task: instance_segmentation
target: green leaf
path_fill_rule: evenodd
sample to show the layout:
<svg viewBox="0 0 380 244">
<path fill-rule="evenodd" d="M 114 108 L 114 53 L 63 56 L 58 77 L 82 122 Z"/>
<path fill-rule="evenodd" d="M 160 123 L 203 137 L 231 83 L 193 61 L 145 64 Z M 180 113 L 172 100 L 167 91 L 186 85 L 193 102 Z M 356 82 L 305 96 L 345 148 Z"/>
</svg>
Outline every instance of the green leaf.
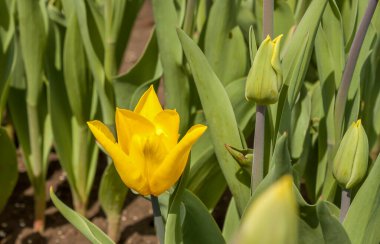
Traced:
<svg viewBox="0 0 380 244">
<path fill-rule="evenodd" d="M 234 198 L 232 197 L 228 207 L 224 221 L 223 228 L 223 236 L 227 242 L 227 243 L 231 243 L 235 234 L 238 229 L 240 225 L 240 218 L 236 205 Z"/>
<path fill-rule="evenodd" d="M 88 121 L 90 117 L 92 99 L 91 98 L 93 90 L 93 81 L 91 80 L 88 68 L 85 51 L 83 46 L 77 18 L 73 13 L 68 20 L 68 24 L 65 37 L 63 52 L 63 61 L 64 81 L 66 86 L 66 90 L 70 91 L 67 95 L 72 112 L 79 123 L 85 125 L 86 121 Z"/>
<path fill-rule="evenodd" d="M 207 27 L 205 35 L 205 45 L 204 52 L 212 68 L 225 87 L 230 82 L 239 78 L 243 77 L 246 73 L 249 64 L 248 63 L 247 50 L 242 32 L 239 27 L 236 26 L 236 19 L 238 8 L 238 1 L 234 0 L 228 1 L 215 1 L 211 8 L 207 24 Z"/>
<path fill-rule="evenodd" d="M 120 215 L 123 208 L 125 199 L 128 189 L 124 184 L 120 178 L 113 164 L 111 162 L 107 167 L 102 176 L 98 197 L 103 210 L 104 210 L 108 217 L 111 216 Z"/>
<path fill-rule="evenodd" d="M 380 243 L 380 234 L 377 227 L 380 225 L 380 176 L 380 156 L 378 156 L 367 178 L 362 185 L 355 196 L 349 209 L 343 224 L 349 236 L 354 244 L 359 243 Z"/>
<path fill-rule="evenodd" d="M 350 240 L 344 228 L 339 222 L 337 218 L 338 211 L 336 207 L 332 204 L 328 202 L 322 201 L 314 205 L 311 205 L 305 202 L 300 193 L 295 187 L 296 196 L 300 208 L 299 221 L 299 230 L 298 234 L 299 238 L 299 243 L 304 244 L 316 243 L 336 244 L 334 243 L 343 244 L 351 244 Z"/>
<path fill-rule="evenodd" d="M 0 153 L 1 157 L 0 164 L 0 184 L 2 187 L 2 192 L 0 196 L 0 212 L 2 211 L 7 202 L 7 201 L 11 194 L 17 182 L 18 176 L 18 172 L 16 151 L 15 147 L 13 143 L 9 137 L 7 132 L 4 128 L 0 127 Z"/>
<path fill-rule="evenodd" d="M 292 173 L 291 162 L 288 147 L 288 136 L 285 132 L 276 142 L 276 143 L 270 165 L 271 168 L 269 169 L 268 173 L 260 183 L 257 188 L 254 192 L 250 200 L 250 204 L 263 192 L 271 185 L 284 175 Z"/>
<path fill-rule="evenodd" d="M 162 75 L 162 68 L 159 60 L 158 51 L 157 38 L 154 30 L 151 34 L 150 38 L 142 56 L 132 68 L 128 72 L 117 77 L 113 80 L 113 84 L 115 92 L 116 106 L 123 108 L 133 109 L 136 104 L 133 98 L 134 93 L 142 87 L 145 87 L 147 82 L 150 83 L 158 81 Z"/>
<path fill-rule="evenodd" d="M 290 44 L 285 47 L 286 51 L 282 64 L 285 84 L 289 85 L 288 96 L 289 103 L 292 107 L 297 97 L 306 73 L 309 62 L 312 54 L 314 41 L 323 12 L 327 3 L 327 0 L 313 0 L 310 4 L 305 14 L 298 25 L 295 32 L 288 43 Z M 305 53 L 301 57 L 300 53 Z"/>
<path fill-rule="evenodd" d="M 166 108 L 173 109 L 175 108 L 179 114 L 181 119 L 180 128 L 180 133 L 184 133 L 188 127 L 190 115 L 189 105 L 190 97 L 188 78 L 182 66 L 183 60 L 183 56 L 181 44 L 176 33 L 176 28 L 178 25 L 174 2 L 171 0 L 154 0 L 152 4 L 156 28 L 157 39 L 160 52 L 160 57 L 164 73 L 165 95 L 165 104 Z"/>
<path fill-rule="evenodd" d="M 27 76 L 27 100 L 30 105 L 35 106 L 38 101 L 39 95 L 42 89 L 43 83 L 42 75 L 43 67 L 43 61 L 47 39 L 48 23 L 47 15 L 45 5 L 45 1 L 41 0 L 29 1 L 17 0 L 17 9 L 19 17 L 20 40 L 21 44 L 21 49 L 24 60 L 25 68 Z"/>
<path fill-rule="evenodd" d="M 68 207 L 60 200 L 56 196 L 51 187 L 50 192 L 50 197 L 54 204 L 63 216 L 89 240 L 93 243 L 105 244 L 110 243 L 110 244 L 114 243 L 106 234 L 102 232 L 99 228 L 84 217 L 74 211 Z"/>
<path fill-rule="evenodd" d="M 225 241 L 218 226 L 212 216 L 207 209 L 199 199 L 193 194 L 189 191 L 185 189 L 182 199 L 184 205 L 186 210 L 186 214 L 182 228 L 183 234 L 183 239 L 184 243 L 214 244 L 221 243 L 225 243 Z"/>
<path fill-rule="evenodd" d="M 240 213 L 242 213 L 248 201 L 250 194 L 249 186 L 250 178 L 248 174 L 242 170 L 225 148 L 224 143 L 239 148 L 243 148 L 238 127 L 232 107 L 227 94 L 222 84 L 215 74 L 212 70 L 206 58 L 196 44 L 182 31 L 177 29 L 180 40 L 184 51 L 191 68 L 192 72 L 208 125 L 217 158 L 228 185 L 235 198 Z"/>
<path fill-rule="evenodd" d="M 122 64 L 124 55 L 131 33 L 134 24 L 136 20 L 144 1 L 142 0 L 132 1 L 118 0 L 113 2 L 113 13 L 112 15 L 113 19 L 111 27 L 112 29 L 112 34 L 114 43 L 111 44 L 115 46 L 115 51 L 116 67 L 114 68 L 119 68 Z"/>
<path fill-rule="evenodd" d="M 3 112 L 6 104 L 10 85 L 11 79 L 9 79 L 9 76 L 14 65 L 16 58 L 15 41 L 12 41 L 9 46 L 8 49 L 4 50 L 0 50 L 0 123 L 2 120 Z M 0 46 L 1 44 L 1 38 L 0 40 Z"/>
</svg>

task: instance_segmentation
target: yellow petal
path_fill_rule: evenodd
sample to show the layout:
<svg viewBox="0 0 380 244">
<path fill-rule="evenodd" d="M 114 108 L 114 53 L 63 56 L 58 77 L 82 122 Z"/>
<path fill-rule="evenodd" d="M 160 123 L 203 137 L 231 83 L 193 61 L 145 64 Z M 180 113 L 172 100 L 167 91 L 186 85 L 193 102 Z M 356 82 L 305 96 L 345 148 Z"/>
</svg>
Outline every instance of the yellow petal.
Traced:
<svg viewBox="0 0 380 244">
<path fill-rule="evenodd" d="M 182 173 L 186 165 L 190 151 L 192 146 L 197 140 L 205 131 L 207 128 L 207 126 L 201 125 L 196 125 L 191 128 L 178 144 L 172 149 L 166 157 L 164 161 L 155 172 L 152 177 L 149 181 L 151 191 L 153 195 L 157 196 L 159 195 L 168 189 L 178 180 Z"/>
<path fill-rule="evenodd" d="M 156 125 L 156 130 L 158 130 L 158 134 L 164 133 L 164 142 L 169 150 L 170 149 L 172 148 L 177 144 L 180 119 L 178 113 L 174 110 L 163 110 L 162 112 L 158 113 L 154 120 L 154 124 Z"/>
<path fill-rule="evenodd" d="M 129 146 L 131 142 L 133 135 L 138 134 L 142 136 L 147 136 L 151 134 L 155 133 L 155 128 L 154 124 L 144 117 L 140 115 L 129 110 L 123 109 L 116 109 L 116 125 L 118 137 L 118 142 L 126 154 L 129 154 Z"/>
<path fill-rule="evenodd" d="M 98 142 L 101 144 L 104 149 L 113 160 L 115 165 L 115 167 L 122 180 L 128 187 L 133 189 L 143 195 L 147 195 L 148 189 L 148 185 L 139 168 L 134 165 L 130 158 L 125 154 L 118 144 L 116 144 L 114 137 L 111 132 L 102 122 L 98 121 L 91 121 L 87 122 L 88 126 Z"/>
<path fill-rule="evenodd" d="M 132 139 L 130 150 L 130 157 L 132 161 L 142 174 L 149 183 L 149 179 L 151 179 L 154 173 L 164 161 L 165 158 L 168 153 L 168 151 L 164 143 L 162 143 L 163 135 L 153 134 L 147 137 L 142 137 L 136 134 Z"/>
<path fill-rule="evenodd" d="M 134 112 L 135 112 L 147 118 L 151 121 L 153 121 L 153 120 L 158 113 L 162 111 L 162 107 L 157 96 L 153 87 L 153 85 L 151 85 L 149 89 L 143 94 L 135 108 Z"/>
</svg>

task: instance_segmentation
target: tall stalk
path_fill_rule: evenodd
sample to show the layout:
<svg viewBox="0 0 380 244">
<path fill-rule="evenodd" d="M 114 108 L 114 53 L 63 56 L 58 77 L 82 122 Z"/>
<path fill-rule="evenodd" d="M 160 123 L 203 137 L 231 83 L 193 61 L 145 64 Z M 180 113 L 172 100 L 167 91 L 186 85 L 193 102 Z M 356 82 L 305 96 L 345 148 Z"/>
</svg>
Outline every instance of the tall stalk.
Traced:
<svg viewBox="0 0 380 244">
<path fill-rule="evenodd" d="M 340 143 L 343 132 L 343 121 L 347 98 L 349 89 L 352 79 L 355 68 L 362 45 L 372 18 L 375 11 L 378 0 L 369 0 L 367 8 L 362 20 L 356 33 L 352 44 L 350 50 L 347 62 L 344 71 L 342 78 L 341 84 L 338 91 L 335 107 L 335 133 L 336 143 L 334 153 L 335 153 Z M 347 212 L 350 205 L 350 194 L 346 189 L 342 189 L 342 194 L 340 216 L 340 221 L 343 222 Z"/>
<path fill-rule="evenodd" d="M 369 0 L 369 2 L 366 11 L 355 36 L 352 44 L 350 50 L 347 62 L 344 71 L 342 78 L 341 84 L 338 91 L 335 108 L 335 131 L 336 141 L 338 145 L 342 135 L 342 127 L 344 115 L 348 92 L 352 79 L 355 68 L 362 45 L 367 31 L 376 7 L 378 0 Z"/>
<path fill-rule="evenodd" d="M 35 215 L 33 227 L 35 231 L 42 232 L 44 228 L 45 223 L 44 210 L 45 212 L 46 203 L 45 182 L 43 168 L 41 144 L 42 144 L 41 139 L 42 140 L 40 133 L 39 122 L 38 110 L 36 105 L 31 105 L 27 103 L 27 109 L 29 130 L 29 134 L 31 150 L 31 156 L 30 158 L 32 174 L 33 179 L 31 179 L 33 187 L 35 192 L 34 196 L 35 210 Z"/>
<path fill-rule="evenodd" d="M 251 195 L 262 180 L 264 175 L 263 169 L 264 157 L 264 149 L 265 127 L 265 119 L 266 105 L 256 105 L 256 120 L 255 125 L 254 148 L 254 154 L 252 170 L 251 187 Z M 264 0 L 263 5 L 263 32 L 262 39 L 265 39 L 268 35 L 272 37 L 273 35 L 273 13 L 274 5 L 273 0 Z"/>
</svg>

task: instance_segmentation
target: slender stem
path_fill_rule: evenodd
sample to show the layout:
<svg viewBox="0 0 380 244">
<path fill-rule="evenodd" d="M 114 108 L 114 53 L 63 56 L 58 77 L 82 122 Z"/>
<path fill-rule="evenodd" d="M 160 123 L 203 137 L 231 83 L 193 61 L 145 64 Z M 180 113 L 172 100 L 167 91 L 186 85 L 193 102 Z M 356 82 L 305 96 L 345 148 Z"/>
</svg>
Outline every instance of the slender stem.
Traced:
<svg viewBox="0 0 380 244">
<path fill-rule="evenodd" d="M 80 210 L 84 216 L 85 214 L 86 206 L 88 197 L 86 191 L 87 187 L 88 173 L 88 145 L 87 141 L 88 137 L 88 131 L 87 127 L 83 126 L 79 126 L 77 133 L 78 139 L 78 146 L 76 156 L 76 161 L 74 165 L 74 175 L 76 175 L 76 182 L 78 190 L 79 195 L 77 200 L 78 205 L 76 205 L 76 210 Z"/>
<path fill-rule="evenodd" d="M 264 0 L 263 5 L 263 40 L 265 39 L 267 35 L 271 36 L 272 38 L 273 34 L 273 16 L 274 4 L 273 0 Z"/>
<path fill-rule="evenodd" d="M 252 168 L 251 191 L 252 194 L 262 180 L 263 178 L 263 171 L 264 147 L 265 125 L 265 117 L 266 107 L 262 105 L 257 105 L 256 108 L 256 121 L 255 125 L 254 148 L 254 155 Z"/>
<path fill-rule="evenodd" d="M 197 0 L 187 0 L 186 10 L 184 22 L 184 26 L 183 28 L 186 34 L 187 34 L 190 36 L 192 35 L 193 27 L 193 23 L 195 8 L 197 4 Z"/>
<path fill-rule="evenodd" d="M 32 105 L 28 104 L 27 107 L 28 120 L 29 132 L 31 152 L 31 159 L 30 157 L 32 172 L 33 170 L 32 175 L 36 178 L 42 175 L 42 166 L 41 145 L 41 138 L 39 125 L 38 110 L 36 105 Z"/>
<path fill-rule="evenodd" d="M 33 230 L 40 233 L 44 232 L 45 222 L 45 217 L 46 201 L 45 182 L 44 178 L 41 176 L 35 179 L 36 183 L 33 185 L 34 189 L 34 211 L 35 217 L 34 215 Z"/>
<path fill-rule="evenodd" d="M 342 78 L 341 84 L 338 91 L 336 103 L 335 108 L 335 117 L 336 141 L 339 142 L 341 137 L 342 131 L 342 126 L 345 109 L 348 92 L 349 88 L 355 68 L 362 45 L 367 31 L 376 7 L 378 0 L 369 0 L 369 2 L 366 11 L 355 36 L 352 45 L 350 49 L 349 55 L 344 71 Z"/>
<path fill-rule="evenodd" d="M 349 190 L 345 189 L 343 189 L 342 191 L 341 202 L 340 217 L 340 221 L 342 224 L 344 220 L 350 206 L 350 194 Z"/>
<path fill-rule="evenodd" d="M 265 127 L 265 114 L 266 108 L 264 105 L 260 105 L 256 104 L 256 120 L 255 125 L 254 148 L 254 154 L 252 170 L 251 187 L 251 195 L 262 180 L 264 175 L 263 169 L 264 157 L 264 149 Z M 273 13 L 274 5 L 273 0 L 264 0 L 263 5 L 263 34 L 262 39 L 265 39 L 267 35 L 273 36 Z"/>
<path fill-rule="evenodd" d="M 160 207 L 158 199 L 156 196 L 151 195 L 151 201 L 153 210 L 155 229 L 156 227 L 156 232 L 160 242 L 160 244 L 164 244 L 165 231 L 165 227 L 163 221 L 160 209 Z"/>
<path fill-rule="evenodd" d="M 105 57 L 104 55 L 105 61 L 104 59 L 105 72 L 108 80 L 110 80 L 117 72 L 116 62 L 115 55 L 115 48 L 116 43 L 115 42 L 115 38 L 112 32 L 113 20 L 112 22 L 113 16 L 113 7 L 114 1 L 112 0 L 106 0 L 105 3 L 104 13 L 105 17 Z"/>
</svg>

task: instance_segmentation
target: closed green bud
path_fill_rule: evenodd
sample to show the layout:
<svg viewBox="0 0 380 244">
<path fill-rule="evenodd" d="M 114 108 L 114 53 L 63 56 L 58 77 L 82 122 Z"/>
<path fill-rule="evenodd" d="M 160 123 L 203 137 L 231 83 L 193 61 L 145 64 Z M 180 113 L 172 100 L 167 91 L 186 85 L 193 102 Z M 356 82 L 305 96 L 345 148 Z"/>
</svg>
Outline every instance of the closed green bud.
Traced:
<svg viewBox="0 0 380 244">
<path fill-rule="evenodd" d="M 264 244 L 296 244 L 298 240 L 298 209 L 296 199 L 293 190 L 293 181 L 291 175 L 286 175 L 282 177 L 261 194 L 257 198 L 247 209 L 243 217 L 241 225 L 236 237 L 234 244 L 253 244 L 257 243 Z"/>
<path fill-rule="evenodd" d="M 367 136 L 363 127 L 360 120 L 353 123 L 347 131 L 344 136 L 339 147 L 333 162 L 333 172 L 334 176 L 340 185 L 342 185 L 346 189 L 350 189 L 362 181 L 366 173 L 368 165 L 368 159 L 369 149 Z"/>
<path fill-rule="evenodd" d="M 247 78 L 246 85 L 245 95 L 246 99 L 254 101 L 258 104 L 265 105 L 273 104 L 277 102 L 279 97 L 279 92 L 282 82 L 283 77 L 280 58 L 280 47 L 282 35 L 280 35 L 272 41 L 269 36 L 264 40 L 257 51 L 252 65 Z"/>
<path fill-rule="evenodd" d="M 251 174 L 252 169 L 253 155 L 253 149 L 238 149 L 229 145 L 225 144 L 225 146 L 228 151 L 231 155 L 242 168 L 250 174 Z"/>
</svg>

